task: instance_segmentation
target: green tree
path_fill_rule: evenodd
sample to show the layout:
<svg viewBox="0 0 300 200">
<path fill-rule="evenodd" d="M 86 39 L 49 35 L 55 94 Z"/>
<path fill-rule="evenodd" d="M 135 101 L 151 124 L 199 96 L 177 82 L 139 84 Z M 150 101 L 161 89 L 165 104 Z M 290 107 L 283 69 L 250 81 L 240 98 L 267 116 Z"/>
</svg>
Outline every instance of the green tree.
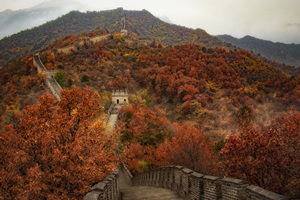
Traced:
<svg viewBox="0 0 300 200">
<path fill-rule="evenodd" d="M 64 78 L 65 75 L 63 71 L 59 70 L 60 71 L 56 72 L 55 77 L 56 81 L 57 81 L 63 89 L 65 87 L 65 83 Z"/>
<path fill-rule="evenodd" d="M 81 79 L 81 82 L 88 82 L 89 81 L 89 77 L 87 75 L 83 75 Z"/>
</svg>

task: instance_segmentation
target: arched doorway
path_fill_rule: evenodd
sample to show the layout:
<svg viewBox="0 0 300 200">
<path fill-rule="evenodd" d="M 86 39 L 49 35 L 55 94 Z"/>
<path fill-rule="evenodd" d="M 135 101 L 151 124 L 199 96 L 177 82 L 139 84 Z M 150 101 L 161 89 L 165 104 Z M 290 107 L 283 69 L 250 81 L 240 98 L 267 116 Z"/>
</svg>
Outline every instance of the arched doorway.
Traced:
<svg viewBox="0 0 300 200">
<path fill-rule="evenodd" d="M 119 104 L 119 99 L 117 99 L 117 104 Z"/>
</svg>

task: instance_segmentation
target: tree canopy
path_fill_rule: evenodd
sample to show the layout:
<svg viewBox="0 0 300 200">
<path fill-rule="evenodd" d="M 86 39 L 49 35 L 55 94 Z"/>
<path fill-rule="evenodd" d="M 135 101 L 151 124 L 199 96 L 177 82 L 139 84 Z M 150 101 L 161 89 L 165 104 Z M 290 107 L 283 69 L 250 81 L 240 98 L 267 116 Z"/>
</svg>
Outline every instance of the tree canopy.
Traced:
<svg viewBox="0 0 300 200">
<path fill-rule="evenodd" d="M 7 126 L 5 131 L 0 134 L 0 153 L 2 160 L 0 166 L 0 196 L 10 199 L 81 199 L 89 190 L 92 185 L 104 179 L 114 168 L 117 160 L 115 150 L 116 142 L 113 135 L 108 136 L 105 132 L 105 128 L 101 120 L 93 122 L 92 120 L 99 115 L 102 109 L 99 105 L 98 95 L 87 89 L 82 90 L 78 89 L 64 90 L 61 93 L 62 97 L 60 103 L 49 95 L 44 95 L 40 97 L 38 104 L 27 107 L 16 129 L 11 126 Z"/>
</svg>

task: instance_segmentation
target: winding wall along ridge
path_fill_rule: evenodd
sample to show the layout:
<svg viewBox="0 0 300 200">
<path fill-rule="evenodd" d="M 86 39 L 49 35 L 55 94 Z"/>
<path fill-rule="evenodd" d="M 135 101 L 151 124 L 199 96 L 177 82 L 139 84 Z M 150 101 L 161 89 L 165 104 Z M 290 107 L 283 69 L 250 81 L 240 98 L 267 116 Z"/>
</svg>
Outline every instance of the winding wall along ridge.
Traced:
<svg viewBox="0 0 300 200">
<path fill-rule="evenodd" d="M 45 81 L 47 86 L 51 91 L 53 95 L 54 95 L 56 99 L 60 101 L 61 97 L 60 92 L 62 89 L 58 82 L 55 80 L 54 76 L 56 72 L 55 70 L 47 70 L 45 66 L 43 65 L 42 61 L 41 61 L 38 53 L 36 53 L 33 57 L 33 64 L 37 69 L 38 73 L 44 73 L 45 75 Z"/>
</svg>

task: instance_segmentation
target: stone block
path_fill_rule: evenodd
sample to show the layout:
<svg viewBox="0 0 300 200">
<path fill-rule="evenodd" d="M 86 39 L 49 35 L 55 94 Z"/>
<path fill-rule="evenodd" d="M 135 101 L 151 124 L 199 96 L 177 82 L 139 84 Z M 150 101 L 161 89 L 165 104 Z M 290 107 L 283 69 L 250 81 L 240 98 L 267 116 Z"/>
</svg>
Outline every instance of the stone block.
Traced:
<svg viewBox="0 0 300 200">
<path fill-rule="evenodd" d="M 249 199 L 254 199 L 271 200 L 287 200 L 288 198 L 284 196 L 280 195 L 270 191 L 268 191 L 262 188 L 257 186 L 251 185 L 246 188 L 246 198 Z"/>
<path fill-rule="evenodd" d="M 100 198 L 99 197 L 101 193 L 100 191 L 92 191 L 88 193 L 87 193 L 84 198 L 84 200 L 99 200 Z"/>
</svg>

